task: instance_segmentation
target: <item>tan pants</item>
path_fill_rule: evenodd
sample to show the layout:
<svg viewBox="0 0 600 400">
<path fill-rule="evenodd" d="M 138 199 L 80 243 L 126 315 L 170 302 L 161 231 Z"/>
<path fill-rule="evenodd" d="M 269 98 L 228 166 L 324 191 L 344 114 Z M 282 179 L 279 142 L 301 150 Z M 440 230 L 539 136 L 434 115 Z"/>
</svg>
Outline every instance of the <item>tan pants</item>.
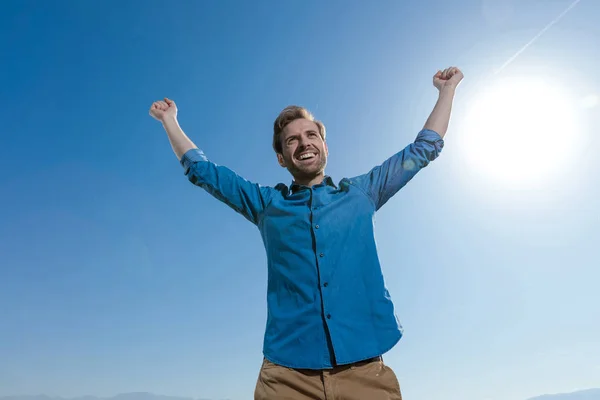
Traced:
<svg viewBox="0 0 600 400">
<path fill-rule="evenodd" d="M 339 366 L 332 369 L 314 371 L 293 369 L 277 365 L 265 359 L 260 370 L 254 396 L 254 400 L 402 400 L 398 379 L 392 369 L 383 363 L 381 357 L 373 360 L 356 363 L 348 366 Z"/>
</svg>

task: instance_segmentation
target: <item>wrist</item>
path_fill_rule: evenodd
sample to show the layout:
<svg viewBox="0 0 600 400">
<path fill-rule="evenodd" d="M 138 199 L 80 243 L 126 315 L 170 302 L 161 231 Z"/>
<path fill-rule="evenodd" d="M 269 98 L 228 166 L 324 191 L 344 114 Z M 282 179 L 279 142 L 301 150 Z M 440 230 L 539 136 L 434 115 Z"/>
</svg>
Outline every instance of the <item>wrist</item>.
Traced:
<svg viewBox="0 0 600 400">
<path fill-rule="evenodd" d="M 454 96 L 456 89 L 456 87 L 454 86 L 444 86 L 440 88 L 439 92 L 440 96 Z"/>
<path fill-rule="evenodd" d="M 169 116 L 165 116 L 161 121 L 161 122 L 164 126 L 169 125 L 176 125 L 178 124 L 177 117 L 176 115 L 167 115 Z"/>
</svg>

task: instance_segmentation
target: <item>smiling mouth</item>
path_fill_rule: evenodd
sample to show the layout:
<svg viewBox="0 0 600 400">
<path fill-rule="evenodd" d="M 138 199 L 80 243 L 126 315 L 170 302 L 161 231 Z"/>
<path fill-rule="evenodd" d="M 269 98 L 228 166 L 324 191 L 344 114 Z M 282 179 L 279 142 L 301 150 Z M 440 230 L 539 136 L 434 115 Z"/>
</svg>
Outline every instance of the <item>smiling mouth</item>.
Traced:
<svg viewBox="0 0 600 400">
<path fill-rule="evenodd" d="M 307 153 L 303 153 L 296 157 L 297 160 L 302 161 L 311 160 L 317 157 L 317 153 L 313 152 L 305 152 Z"/>
</svg>

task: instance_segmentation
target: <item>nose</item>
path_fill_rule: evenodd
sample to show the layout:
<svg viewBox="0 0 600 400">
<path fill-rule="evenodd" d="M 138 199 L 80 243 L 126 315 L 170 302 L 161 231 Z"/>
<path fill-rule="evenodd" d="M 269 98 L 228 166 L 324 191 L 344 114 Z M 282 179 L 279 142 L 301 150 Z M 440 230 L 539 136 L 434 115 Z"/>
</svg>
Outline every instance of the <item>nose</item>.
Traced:
<svg viewBox="0 0 600 400">
<path fill-rule="evenodd" d="M 300 150 L 305 150 L 308 146 L 309 148 L 310 143 L 308 139 L 304 137 L 301 137 L 299 140 L 299 144 L 298 146 Z"/>
</svg>

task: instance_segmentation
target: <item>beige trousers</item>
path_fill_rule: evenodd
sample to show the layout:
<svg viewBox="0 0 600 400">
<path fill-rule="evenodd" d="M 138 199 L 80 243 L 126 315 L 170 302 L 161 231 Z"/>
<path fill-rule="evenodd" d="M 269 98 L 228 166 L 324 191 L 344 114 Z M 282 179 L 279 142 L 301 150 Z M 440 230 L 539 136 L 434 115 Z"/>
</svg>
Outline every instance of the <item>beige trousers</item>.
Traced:
<svg viewBox="0 0 600 400">
<path fill-rule="evenodd" d="M 257 382 L 254 396 L 254 400 L 402 400 L 399 382 L 393 370 L 385 364 L 379 356 L 378 358 L 325 370 L 306 370 L 294 369 L 277 365 L 265 359 L 262 365 Z"/>
</svg>

